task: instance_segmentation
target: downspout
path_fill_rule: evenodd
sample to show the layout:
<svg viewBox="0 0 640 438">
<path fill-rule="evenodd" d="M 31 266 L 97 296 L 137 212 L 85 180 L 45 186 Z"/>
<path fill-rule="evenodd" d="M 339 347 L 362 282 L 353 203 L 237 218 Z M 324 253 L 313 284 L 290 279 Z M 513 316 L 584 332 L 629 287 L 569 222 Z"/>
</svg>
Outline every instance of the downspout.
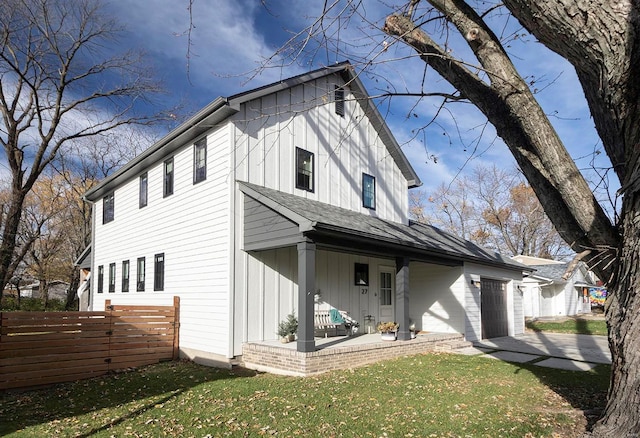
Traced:
<svg viewBox="0 0 640 438">
<path fill-rule="evenodd" d="M 96 224 L 96 220 L 95 203 L 87 199 L 86 195 L 82 195 L 82 200 L 90 205 L 91 209 L 91 252 L 90 273 L 94 273 L 96 252 L 95 237 Z M 87 310 L 93 310 L 93 285 L 96 283 L 92 280 L 89 284 Z M 81 303 L 79 301 L 79 308 Z"/>
</svg>

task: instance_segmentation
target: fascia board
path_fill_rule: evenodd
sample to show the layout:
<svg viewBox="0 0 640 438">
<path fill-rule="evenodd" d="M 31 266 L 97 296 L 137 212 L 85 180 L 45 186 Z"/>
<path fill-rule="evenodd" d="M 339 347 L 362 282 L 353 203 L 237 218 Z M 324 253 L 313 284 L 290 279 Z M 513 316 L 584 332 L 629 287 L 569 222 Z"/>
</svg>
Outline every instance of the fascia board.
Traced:
<svg viewBox="0 0 640 438">
<path fill-rule="evenodd" d="M 154 164 L 169 156 L 192 140 L 218 125 L 221 122 L 237 112 L 240 108 L 228 104 L 227 99 L 220 97 L 204 108 L 136 157 L 113 174 L 85 193 L 84 198 L 89 201 L 94 202 L 113 190 L 121 184 L 140 174 Z"/>
</svg>

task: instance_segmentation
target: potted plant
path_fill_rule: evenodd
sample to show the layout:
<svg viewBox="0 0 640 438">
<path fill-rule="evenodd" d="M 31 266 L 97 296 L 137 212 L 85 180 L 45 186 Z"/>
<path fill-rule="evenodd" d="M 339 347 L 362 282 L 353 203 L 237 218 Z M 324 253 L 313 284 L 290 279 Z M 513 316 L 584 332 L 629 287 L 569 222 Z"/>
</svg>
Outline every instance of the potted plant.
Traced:
<svg viewBox="0 0 640 438">
<path fill-rule="evenodd" d="M 286 343 L 295 340 L 295 335 L 297 331 L 298 327 L 298 321 L 293 312 L 287 316 L 285 319 L 279 323 L 277 334 L 281 337 L 281 342 Z"/>
<path fill-rule="evenodd" d="M 416 337 L 416 328 L 415 323 L 414 323 L 410 321 L 409 332 L 410 330 L 410 337 L 411 339 L 415 339 Z"/>
<path fill-rule="evenodd" d="M 380 322 L 377 327 L 378 332 L 380 332 L 382 340 L 395 341 L 396 339 L 396 333 L 399 327 L 398 323 L 392 322 Z"/>
</svg>

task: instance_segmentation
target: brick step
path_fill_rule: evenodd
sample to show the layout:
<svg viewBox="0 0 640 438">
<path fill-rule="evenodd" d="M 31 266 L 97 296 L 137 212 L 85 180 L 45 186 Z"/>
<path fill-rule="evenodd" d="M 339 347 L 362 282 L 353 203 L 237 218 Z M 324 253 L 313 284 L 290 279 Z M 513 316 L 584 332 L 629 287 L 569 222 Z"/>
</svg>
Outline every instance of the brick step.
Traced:
<svg viewBox="0 0 640 438">
<path fill-rule="evenodd" d="M 446 341 L 439 343 L 434 347 L 434 350 L 442 352 L 453 351 L 460 349 L 462 349 L 473 346 L 473 343 L 471 342 L 460 339 L 461 340 L 456 340 Z"/>
</svg>

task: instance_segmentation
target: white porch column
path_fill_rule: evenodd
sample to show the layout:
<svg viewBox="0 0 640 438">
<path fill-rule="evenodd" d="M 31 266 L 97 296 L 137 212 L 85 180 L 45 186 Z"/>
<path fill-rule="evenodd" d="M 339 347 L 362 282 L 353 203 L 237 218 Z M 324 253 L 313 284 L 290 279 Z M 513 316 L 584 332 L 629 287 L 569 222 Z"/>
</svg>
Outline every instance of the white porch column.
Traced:
<svg viewBox="0 0 640 438">
<path fill-rule="evenodd" d="M 316 246 L 314 242 L 309 240 L 297 243 L 298 255 L 298 314 L 299 323 L 298 328 L 297 351 L 302 352 L 311 352 L 315 351 L 314 329 L 314 306 L 315 284 Z"/>
</svg>

